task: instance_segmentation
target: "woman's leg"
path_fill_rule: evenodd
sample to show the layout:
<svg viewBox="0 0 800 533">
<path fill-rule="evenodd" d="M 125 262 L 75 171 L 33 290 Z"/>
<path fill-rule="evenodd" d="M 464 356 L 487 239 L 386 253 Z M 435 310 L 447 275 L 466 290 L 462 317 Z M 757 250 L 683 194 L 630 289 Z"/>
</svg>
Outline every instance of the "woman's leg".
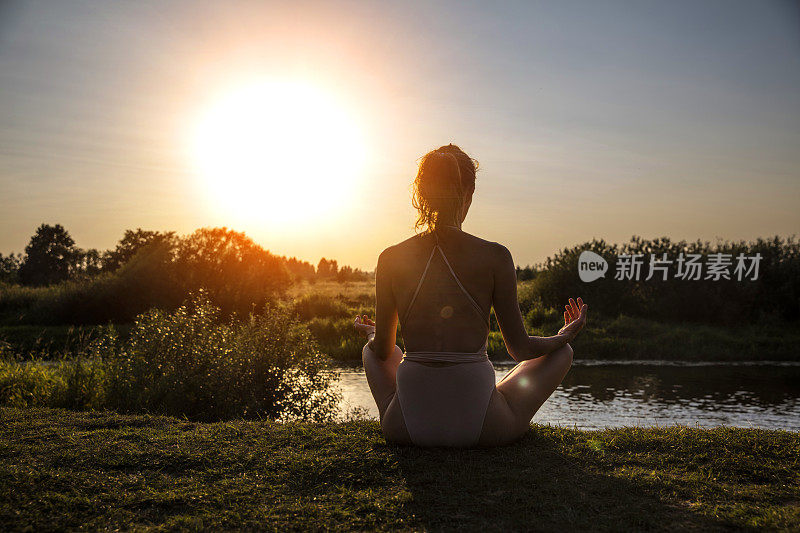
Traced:
<svg viewBox="0 0 800 533">
<path fill-rule="evenodd" d="M 396 345 L 392 354 L 384 361 L 379 359 L 366 343 L 362 351 L 362 361 L 370 389 L 379 411 L 380 424 L 387 439 L 393 442 L 404 444 L 410 444 L 411 440 L 404 422 L 396 392 L 396 373 L 403 356 L 402 350 Z"/>
<path fill-rule="evenodd" d="M 362 350 L 362 362 L 370 389 L 379 411 L 381 420 L 396 391 L 396 373 L 403 356 L 402 350 L 396 345 L 394 350 L 385 361 L 378 358 L 376 354 L 370 348 L 367 342 Z"/>
<path fill-rule="evenodd" d="M 481 444 L 488 444 L 508 442 L 519 437 L 527 431 L 534 415 L 555 390 L 564 378 L 572 364 L 573 356 L 573 349 L 568 344 L 542 357 L 521 362 L 497 385 L 497 389 L 490 402 L 481 438 Z"/>
</svg>

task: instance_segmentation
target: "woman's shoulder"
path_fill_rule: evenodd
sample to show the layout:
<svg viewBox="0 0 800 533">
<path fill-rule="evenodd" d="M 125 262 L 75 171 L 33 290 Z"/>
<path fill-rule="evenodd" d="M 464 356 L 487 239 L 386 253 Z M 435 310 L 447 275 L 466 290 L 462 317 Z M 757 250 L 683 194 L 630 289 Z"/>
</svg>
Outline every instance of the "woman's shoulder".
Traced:
<svg viewBox="0 0 800 533">
<path fill-rule="evenodd" d="M 495 265 L 501 265 L 510 253 L 507 247 L 498 242 L 484 239 L 474 236 L 470 236 L 475 239 L 476 245 L 482 248 L 484 259 Z"/>
<path fill-rule="evenodd" d="M 416 254 L 423 248 L 428 251 L 429 245 L 422 245 L 426 234 L 416 234 L 404 240 L 389 246 L 382 251 L 379 255 L 379 263 L 381 258 L 388 260 L 395 258 L 408 256 L 410 254 Z M 466 245 L 474 248 L 474 252 L 482 255 L 484 259 L 491 258 L 503 259 L 509 252 L 508 249 L 503 245 L 498 242 L 484 239 L 466 232 L 462 232 Z"/>
<path fill-rule="evenodd" d="M 419 240 L 419 235 L 416 235 L 397 243 L 388 246 L 381 251 L 378 257 L 378 265 L 391 263 L 393 259 L 397 258 L 408 253 L 412 246 L 415 247 Z"/>
<path fill-rule="evenodd" d="M 486 239 L 481 238 L 471 234 L 465 233 L 476 245 L 483 247 L 492 252 L 496 253 L 505 248 L 503 245 L 495 241 L 491 241 Z"/>
</svg>

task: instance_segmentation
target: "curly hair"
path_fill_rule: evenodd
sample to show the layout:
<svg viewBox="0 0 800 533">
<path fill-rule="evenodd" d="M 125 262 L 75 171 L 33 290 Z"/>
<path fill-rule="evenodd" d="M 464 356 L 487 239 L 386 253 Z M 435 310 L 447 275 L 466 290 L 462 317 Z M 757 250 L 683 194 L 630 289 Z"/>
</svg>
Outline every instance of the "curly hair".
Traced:
<svg viewBox="0 0 800 533">
<path fill-rule="evenodd" d="M 418 211 L 418 216 L 414 230 L 426 226 L 428 232 L 436 230 L 440 224 L 456 223 L 461 221 L 453 220 L 446 217 L 457 216 L 467 193 L 474 191 L 478 161 L 470 157 L 459 147 L 450 143 L 427 153 L 420 160 L 417 174 L 413 183 L 412 204 Z"/>
</svg>

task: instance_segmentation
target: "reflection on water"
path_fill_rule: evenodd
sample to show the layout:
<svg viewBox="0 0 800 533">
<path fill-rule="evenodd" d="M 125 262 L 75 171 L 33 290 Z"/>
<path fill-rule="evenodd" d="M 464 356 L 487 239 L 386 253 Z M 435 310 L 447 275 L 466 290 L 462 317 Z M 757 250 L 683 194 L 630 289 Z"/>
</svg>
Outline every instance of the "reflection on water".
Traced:
<svg viewBox="0 0 800 533">
<path fill-rule="evenodd" d="M 727 426 L 754 427 L 800 431 L 800 364 L 773 363 L 765 364 L 732 363 L 608 362 L 576 361 L 563 383 L 534 417 L 533 422 L 537 423 L 591 429 L 625 426 L 662 426 L 676 424 L 703 427 Z M 365 407 L 371 417 L 378 417 L 362 368 L 342 368 L 340 385 L 344 394 L 344 407 Z M 495 365 L 498 382 L 512 369 L 511 365 Z"/>
</svg>

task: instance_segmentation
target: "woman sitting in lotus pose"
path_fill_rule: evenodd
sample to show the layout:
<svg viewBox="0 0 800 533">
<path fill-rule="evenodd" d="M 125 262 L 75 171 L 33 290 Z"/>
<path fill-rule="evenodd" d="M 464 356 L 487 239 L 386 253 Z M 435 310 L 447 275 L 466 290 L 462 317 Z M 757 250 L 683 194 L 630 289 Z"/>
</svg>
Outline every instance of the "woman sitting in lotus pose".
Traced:
<svg viewBox="0 0 800 533">
<path fill-rule="evenodd" d="M 426 446 L 489 446 L 510 443 L 529 430 L 531 418 L 561 382 L 572 364 L 573 351 L 569 343 L 585 325 L 587 305 L 570 298 L 564 314 L 565 325 L 554 337 L 527 336 L 517 299 L 516 269 L 509 250 L 501 244 L 485 240 L 460 230 L 474 194 L 477 163 L 452 143 L 428 153 L 421 160 L 414 184 L 413 203 L 419 214 L 416 227 L 426 226 L 425 231 L 382 251 L 376 265 L 376 320 L 356 316 L 354 327 L 368 338 L 361 354 L 367 379 L 378 410 L 383 432 L 388 442 Z M 495 313 L 507 350 L 518 363 L 499 383 L 495 383 L 495 372 L 486 352 L 491 306 Z M 399 320 L 406 352 L 394 344 Z"/>
</svg>

